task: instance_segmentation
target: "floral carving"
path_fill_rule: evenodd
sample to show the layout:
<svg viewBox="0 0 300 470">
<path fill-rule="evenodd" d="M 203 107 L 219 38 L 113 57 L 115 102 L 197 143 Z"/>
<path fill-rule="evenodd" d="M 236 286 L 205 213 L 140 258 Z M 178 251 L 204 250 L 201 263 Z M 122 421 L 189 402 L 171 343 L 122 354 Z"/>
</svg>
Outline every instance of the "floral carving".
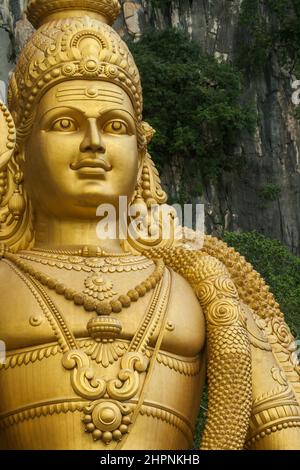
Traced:
<svg viewBox="0 0 300 470">
<path fill-rule="evenodd" d="M 273 318 L 271 322 L 271 324 L 273 332 L 276 336 L 283 347 L 288 347 L 293 340 L 290 330 L 286 323 L 282 320 L 278 318 Z"/>
<path fill-rule="evenodd" d="M 224 275 L 225 276 L 218 276 L 216 280 L 215 281 L 215 286 L 223 295 L 227 295 L 233 298 L 238 298 L 238 293 L 236 288 L 233 282 L 229 277 Z"/>
<path fill-rule="evenodd" d="M 227 299 L 218 299 L 220 300 L 215 300 L 208 306 L 207 311 L 207 318 L 210 323 L 216 326 L 228 326 L 233 324 L 237 322 L 239 318 L 239 309 L 237 304 L 233 300 Z"/>
<path fill-rule="evenodd" d="M 215 297 L 216 299 L 216 291 L 214 287 L 211 282 L 201 282 L 196 288 L 196 292 L 201 304 L 206 305 L 210 303 Z"/>
</svg>

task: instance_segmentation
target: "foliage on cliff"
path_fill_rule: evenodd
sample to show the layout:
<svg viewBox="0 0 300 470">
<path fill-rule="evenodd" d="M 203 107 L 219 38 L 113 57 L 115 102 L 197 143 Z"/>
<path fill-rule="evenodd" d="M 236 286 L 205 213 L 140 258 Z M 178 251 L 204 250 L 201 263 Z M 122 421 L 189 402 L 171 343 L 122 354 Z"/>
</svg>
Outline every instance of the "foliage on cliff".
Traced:
<svg viewBox="0 0 300 470">
<path fill-rule="evenodd" d="M 256 72 L 262 69 L 272 52 L 276 52 L 281 64 L 288 68 L 290 72 L 300 74 L 300 0 L 242 0 L 241 7 L 240 22 L 243 33 L 244 39 L 239 46 L 238 63 L 240 67 L 249 72 Z"/>
<path fill-rule="evenodd" d="M 187 202 L 189 198 L 201 193 L 204 181 L 217 179 L 224 170 L 229 171 L 243 163 L 242 155 L 235 153 L 234 149 L 242 132 L 253 130 L 255 116 L 249 106 L 240 104 L 242 81 L 240 74 L 232 65 L 218 62 L 215 58 L 201 53 L 199 46 L 181 32 L 172 30 L 161 32 L 153 31 L 147 34 L 137 43 L 132 43 L 130 47 L 140 70 L 142 79 L 145 105 L 144 116 L 157 131 L 149 151 L 160 168 L 166 165 L 175 166 L 178 160 L 185 162 L 180 169 L 182 183 L 178 196 L 179 202 Z"/>
<path fill-rule="evenodd" d="M 224 240 L 228 245 L 232 246 L 244 256 L 262 276 L 266 281 L 285 315 L 287 321 L 295 336 L 300 337 L 300 258 L 291 254 L 290 251 L 279 242 L 265 237 L 257 232 L 247 232 L 243 233 L 225 233 Z"/>
</svg>

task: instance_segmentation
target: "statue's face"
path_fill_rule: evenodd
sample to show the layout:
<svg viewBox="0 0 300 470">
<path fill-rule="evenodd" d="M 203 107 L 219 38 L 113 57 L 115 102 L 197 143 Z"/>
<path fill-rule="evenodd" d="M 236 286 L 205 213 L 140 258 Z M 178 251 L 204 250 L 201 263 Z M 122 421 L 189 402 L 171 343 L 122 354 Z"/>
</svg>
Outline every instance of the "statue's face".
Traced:
<svg viewBox="0 0 300 470">
<path fill-rule="evenodd" d="M 43 96 L 38 106 L 35 120 L 30 137 L 26 143 L 24 167 L 25 184 L 35 207 L 47 212 L 57 217 L 73 217 L 94 218 L 98 206 L 103 203 L 110 203 L 117 207 L 118 196 L 127 196 L 129 202 L 135 189 L 140 160 L 137 144 L 137 134 L 133 107 L 127 94 L 117 85 L 101 81 L 74 80 L 54 86 Z"/>
</svg>

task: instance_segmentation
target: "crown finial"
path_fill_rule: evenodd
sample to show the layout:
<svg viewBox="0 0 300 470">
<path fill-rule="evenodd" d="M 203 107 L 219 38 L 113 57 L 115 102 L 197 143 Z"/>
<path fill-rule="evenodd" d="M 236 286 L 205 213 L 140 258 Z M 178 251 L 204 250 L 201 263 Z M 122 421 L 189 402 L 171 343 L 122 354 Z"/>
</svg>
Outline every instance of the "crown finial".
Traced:
<svg viewBox="0 0 300 470">
<path fill-rule="evenodd" d="M 47 21 L 61 17 L 67 13 L 72 16 L 72 12 L 78 11 L 82 12 L 91 13 L 98 16 L 104 22 L 111 25 L 117 17 L 120 12 L 120 5 L 118 0 L 30 0 L 27 10 L 27 17 L 34 27 L 37 28 Z"/>
</svg>

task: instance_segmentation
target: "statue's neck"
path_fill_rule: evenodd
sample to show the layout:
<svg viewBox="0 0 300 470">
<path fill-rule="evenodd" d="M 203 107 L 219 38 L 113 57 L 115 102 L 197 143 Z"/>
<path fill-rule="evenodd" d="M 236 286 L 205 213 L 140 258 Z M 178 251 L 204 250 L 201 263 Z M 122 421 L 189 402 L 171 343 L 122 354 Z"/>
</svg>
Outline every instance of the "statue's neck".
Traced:
<svg viewBox="0 0 300 470">
<path fill-rule="evenodd" d="M 97 225 L 100 221 L 96 219 L 66 219 L 64 220 L 40 213 L 36 213 L 35 220 L 35 248 L 43 248 L 41 249 L 51 248 L 62 249 L 67 247 L 70 248 L 74 247 L 75 248 L 87 245 L 99 246 L 106 251 L 111 252 L 122 252 L 118 238 L 112 239 L 100 239 L 96 231 Z"/>
</svg>

